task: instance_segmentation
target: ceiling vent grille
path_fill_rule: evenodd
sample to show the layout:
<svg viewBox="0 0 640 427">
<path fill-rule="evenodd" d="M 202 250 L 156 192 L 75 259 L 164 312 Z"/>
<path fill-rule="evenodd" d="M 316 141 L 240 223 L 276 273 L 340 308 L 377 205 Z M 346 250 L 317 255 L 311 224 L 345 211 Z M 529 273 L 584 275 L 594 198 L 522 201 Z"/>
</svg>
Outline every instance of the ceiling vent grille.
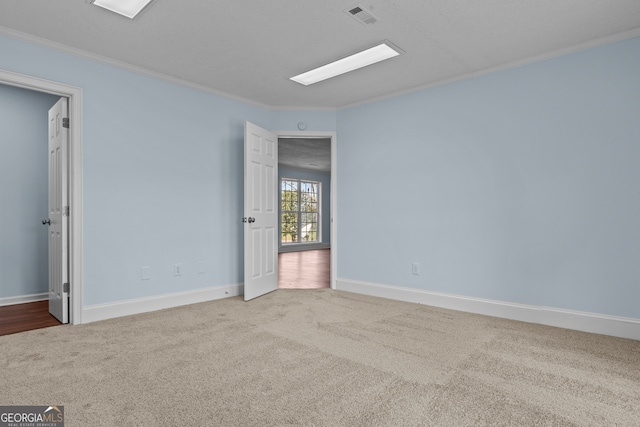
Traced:
<svg viewBox="0 0 640 427">
<path fill-rule="evenodd" d="M 375 16 L 372 12 L 360 4 L 346 9 L 345 8 L 345 13 L 346 13 L 357 21 L 366 26 L 367 25 L 374 24 L 378 22 L 379 18 Z"/>
</svg>

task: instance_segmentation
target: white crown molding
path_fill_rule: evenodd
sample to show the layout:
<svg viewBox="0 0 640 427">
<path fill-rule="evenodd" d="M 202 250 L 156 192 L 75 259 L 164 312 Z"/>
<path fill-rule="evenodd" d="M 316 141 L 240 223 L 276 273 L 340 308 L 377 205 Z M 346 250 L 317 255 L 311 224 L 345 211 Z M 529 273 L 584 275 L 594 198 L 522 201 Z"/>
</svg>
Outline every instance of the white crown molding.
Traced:
<svg viewBox="0 0 640 427">
<path fill-rule="evenodd" d="M 522 304 L 415 289 L 338 278 L 336 288 L 338 290 L 356 293 L 454 310 L 526 322 L 624 338 L 640 340 L 640 319 L 622 317 L 557 308 Z"/>
<path fill-rule="evenodd" d="M 306 106 L 302 107 L 288 106 L 271 106 L 267 107 L 272 111 L 277 112 L 289 112 L 287 111 L 294 112 L 335 112 L 339 109 L 336 107 L 312 107 Z"/>
<path fill-rule="evenodd" d="M 72 47 L 46 39 L 1 26 L 0 27 L 0 34 L 16 39 L 56 50 L 61 52 L 88 59 L 135 73 L 144 75 L 178 85 L 201 91 L 232 100 L 270 110 L 271 106 L 256 101 L 213 89 L 209 87 L 184 80 L 168 75 L 113 59 Z"/>
<path fill-rule="evenodd" d="M 495 67 L 488 68 L 427 84 L 352 103 L 334 107 L 290 106 L 279 106 L 269 105 L 250 99 L 242 97 L 183 80 L 175 77 L 160 73 L 78 49 L 66 45 L 11 29 L 0 26 L 0 34 L 85 58 L 94 60 L 105 64 L 148 76 L 222 97 L 267 109 L 274 112 L 281 111 L 319 111 L 336 112 L 341 110 L 432 88 L 503 70 L 515 68 L 534 63 L 563 56 L 596 47 L 640 36 L 640 28 L 636 28 L 565 48 L 511 62 Z"/>
<path fill-rule="evenodd" d="M 488 68 L 427 84 L 399 91 L 341 106 L 336 107 L 337 111 L 375 102 L 445 85 L 496 72 L 520 67 L 547 60 L 556 58 L 612 43 L 621 41 L 640 36 L 640 27 L 630 30 L 574 45 L 570 47 L 561 49 L 503 64 L 499 66 Z"/>
<path fill-rule="evenodd" d="M 87 323 L 114 318 L 171 308 L 186 305 L 243 295 L 244 288 L 243 284 L 233 284 L 227 285 L 167 294 L 126 300 L 109 303 L 85 306 L 82 315 L 82 322 Z"/>
</svg>

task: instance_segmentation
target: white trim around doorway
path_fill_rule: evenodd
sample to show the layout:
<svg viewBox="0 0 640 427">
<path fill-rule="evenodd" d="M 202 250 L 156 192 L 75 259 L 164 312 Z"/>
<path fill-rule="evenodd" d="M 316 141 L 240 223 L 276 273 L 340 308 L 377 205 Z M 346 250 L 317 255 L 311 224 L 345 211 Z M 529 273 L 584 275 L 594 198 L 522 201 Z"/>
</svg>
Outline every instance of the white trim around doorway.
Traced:
<svg viewBox="0 0 640 427">
<path fill-rule="evenodd" d="M 82 119 L 82 92 L 81 88 L 0 69 L 0 84 L 18 87 L 39 92 L 47 93 L 68 98 L 69 118 L 70 123 L 69 132 L 69 202 L 70 210 L 69 221 L 69 259 L 70 265 L 69 272 L 71 288 L 70 299 L 70 324 L 82 324 L 82 290 L 83 286 L 82 277 L 82 256 L 83 252 L 82 243 Z"/>
<path fill-rule="evenodd" d="M 330 228 L 331 226 L 330 237 L 331 256 L 330 263 L 330 285 L 331 289 L 336 289 L 337 269 L 337 256 L 338 248 L 337 229 L 338 225 L 337 216 L 337 133 L 330 131 L 271 131 L 279 138 L 304 138 L 308 139 L 321 138 L 331 138 L 331 170 L 330 201 L 331 205 L 330 214 Z"/>
</svg>

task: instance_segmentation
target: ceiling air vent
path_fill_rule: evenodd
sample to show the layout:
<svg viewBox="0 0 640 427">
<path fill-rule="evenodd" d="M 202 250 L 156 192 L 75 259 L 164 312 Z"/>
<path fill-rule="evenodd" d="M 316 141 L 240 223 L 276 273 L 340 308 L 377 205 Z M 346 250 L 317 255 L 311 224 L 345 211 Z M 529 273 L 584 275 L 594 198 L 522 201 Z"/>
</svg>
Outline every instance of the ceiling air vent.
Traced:
<svg viewBox="0 0 640 427">
<path fill-rule="evenodd" d="M 345 13 L 352 17 L 357 21 L 364 25 L 374 24 L 379 21 L 379 18 L 375 16 L 372 12 L 364 7 L 360 4 L 349 8 L 345 10 Z"/>
</svg>

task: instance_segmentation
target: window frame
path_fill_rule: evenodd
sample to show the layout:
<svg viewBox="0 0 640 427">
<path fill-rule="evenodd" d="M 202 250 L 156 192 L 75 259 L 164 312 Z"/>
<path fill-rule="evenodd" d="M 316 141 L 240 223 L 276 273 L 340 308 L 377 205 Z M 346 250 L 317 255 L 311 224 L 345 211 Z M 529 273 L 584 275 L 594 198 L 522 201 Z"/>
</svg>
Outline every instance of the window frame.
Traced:
<svg viewBox="0 0 640 427">
<path fill-rule="evenodd" d="M 322 243 L 322 182 L 309 179 L 285 177 L 284 176 L 280 178 L 279 195 L 279 242 L 281 246 L 292 246 L 310 244 L 317 244 Z M 287 242 L 283 241 L 283 237 L 282 230 L 283 226 L 282 215 L 287 212 L 297 213 L 297 229 L 301 230 L 302 218 L 303 214 L 315 213 L 317 217 L 316 239 L 304 241 L 300 239 L 300 232 L 297 236 L 297 241 Z M 317 186 L 316 206 L 317 206 L 316 212 L 301 212 L 301 190 L 303 182 Z M 283 185 L 284 181 L 291 181 L 297 183 L 297 211 L 287 210 L 283 210 Z"/>
</svg>

